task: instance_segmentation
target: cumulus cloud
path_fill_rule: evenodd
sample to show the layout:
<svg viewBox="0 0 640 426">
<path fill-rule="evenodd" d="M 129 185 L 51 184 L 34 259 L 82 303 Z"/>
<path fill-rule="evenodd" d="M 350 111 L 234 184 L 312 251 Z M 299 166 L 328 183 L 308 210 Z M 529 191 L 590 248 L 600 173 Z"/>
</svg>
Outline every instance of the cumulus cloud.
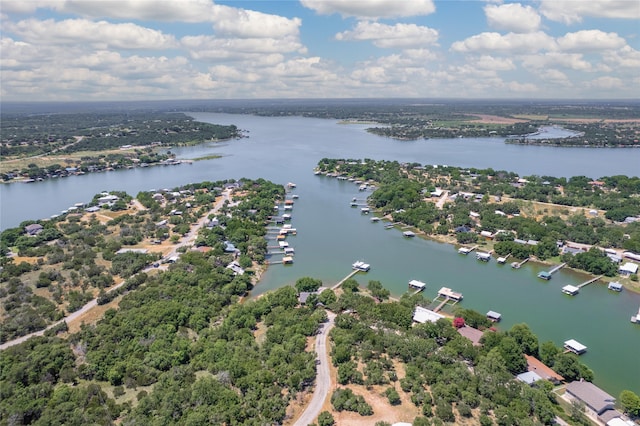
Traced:
<svg viewBox="0 0 640 426">
<path fill-rule="evenodd" d="M 500 71 L 507 71 L 512 70 L 516 68 L 513 62 L 510 58 L 498 58 L 488 55 L 484 55 L 476 60 L 472 61 L 474 66 L 481 69 Z"/>
<path fill-rule="evenodd" d="M 315 11 L 320 14 L 329 15 L 337 13 L 343 16 L 348 16 L 371 19 L 384 18 L 394 18 L 414 16 L 429 15 L 435 11 L 435 6 L 432 0 L 356 0 L 301 0 L 302 5 Z"/>
<path fill-rule="evenodd" d="M 493 4 L 485 6 L 484 10 L 487 18 L 488 24 L 493 28 L 518 33 L 525 33 L 537 31 L 541 23 L 541 16 L 530 6 L 524 6 L 518 3 L 510 3 L 498 5 Z"/>
<path fill-rule="evenodd" d="M 557 43 L 560 50 L 565 51 L 601 51 L 621 48 L 626 45 L 626 41 L 615 33 L 608 33 L 598 30 L 585 30 L 572 33 L 568 33 L 564 36 L 557 39 Z"/>
<path fill-rule="evenodd" d="M 56 0 L 52 2 L 46 1 L 39 2 L 43 7 L 50 3 L 50 7 L 61 12 L 71 13 L 90 18 L 111 18 L 156 21 L 203 22 L 211 21 L 214 12 L 214 3 L 210 0 L 191 0 L 169 1 L 145 0 L 100 0 L 96 1 L 76 0 Z"/>
<path fill-rule="evenodd" d="M 187 49 L 191 57 L 195 59 L 205 60 L 228 59 L 233 60 L 256 59 L 254 56 L 263 55 L 289 53 L 300 50 L 302 46 L 297 40 L 286 40 L 259 38 L 255 39 L 251 38 L 231 38 L 227 39 L 210 36 L 186 36 L 181 39 L 182 46 Z M 281 56 L 277 57 L 281 60 Z"/>
<path fill-rule="evenodd" d="M 514 53 L 533 52 L 544 50 L 550 50 L 555 48 L 555 42 L 553 38 L 543 32 L 538 32 L 524 34 L 510 33 L 504 35 L 493 32 L 487 32 L 475 35 L 462 41 L 454 42 L 452 45 L 451 50 L 458 52 L 510 52 Z"/>
<path fill-rule="evenodd" d="M 232 36 L 246 38 L 276 38 L 293 36 L 297 37 L 299 33 L 299 28 L 302 21 L 298 18 L 289 19 L 281 16 L 267 14 L 250 10 L 241 9 L 223 6 L 216 6 L 213 13 L 215 33 L 224 36 Z"/>
<path fill-rule="evenodd" d="M 595 79 L 589 82 L 588 81 L 588 86 L 597 89 L 607 89 L 605 90 L 614 89 L 618 89 L 623 87 L 623 83 L 621 79 L 614 77 L 608 76 L 604 76 Z"/>
<path fill-rule="evenodd" d="M 624 46 L 623 48 L 615 51 L 605 51 L 603 54 L 605 61 L 616 67 L 627 68 L 637 71 L 640 67 L 640 51 L 634 49 L 629 46 Z"/>
<path fill-rule="evenodd" d="M 541 0 L 540 10 L 543 15 L 550 20 L 571 24 L 582 22 L 584 17 L 608 18 L 621 19 L 640 19 L 640 8 L 636 0 L 594 0 L 586 1 L 564 0 Z"/>
<path fill-rule="evenodd" d="M 393 26 L 374 22 L 360 21 L 353 30 L 336 34 L 336 40 L 371 40 L 375 46 L 383 48 L 400 48 L 415 47 L 434 44 L 438 41 L 438 31 L 427 27 L 411 24 L 405 24 L 399 23 Z"/>
<path fill-rule="evenodd" d="M 571 87 L 572 85 L 571 81 L 566 74 L 558 70 L 554 69 L 546 69 L 541 71 L 538 75 L 539 78 L 546 83 L 568 87 Z"/>
<path fill-rule="evenodd" d="M 4 30 L 18 36 L 29 43 L 45 45 L 72 44 L 80 44 L 87 43 L 104 48 L 109 47 L 123 49 L 163 49 L 175 47 L 176 42 L 173 36 L 164 34 L 160 31 L 139 26 L 131 23 L 115 24 L 104 21 L 95 22 L 83 19 L 69 19 L 61 21 L 28 19 L 16 23 L 10 22 L 4 23 Z"/>
<path fill-rule="evenodd" d="M 537 69 L 537 70 L 544 69 L 551 67 L 560 67 L 573 70 L 587 72 L 592 70 L 592 65 L 584 59 L 583 55 L 578 53 L 569 53 L 549 52 L 544 54 L 526 56 L 522 61 L 523 67 Z"/>
</svg>

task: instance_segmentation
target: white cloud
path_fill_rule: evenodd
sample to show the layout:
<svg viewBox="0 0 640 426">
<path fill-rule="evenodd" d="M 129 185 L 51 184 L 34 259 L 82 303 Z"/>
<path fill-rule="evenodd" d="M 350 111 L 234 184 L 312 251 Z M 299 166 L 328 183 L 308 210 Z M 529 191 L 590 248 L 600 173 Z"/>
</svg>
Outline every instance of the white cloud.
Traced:
<svg viewBox="0 0 640 426">
<path fill-rule="evenodd" d="M 535 93 L 540 91 L 539 87 L 532 83 L 522 83 L 515 81 L 511 81 L 506 84 L 508 91 L 514 93 Z"/>
<path fill-rule="evenodd" d="M 327 0 L 301 0 L 301 4 L 306 7 L 315 11 L 320 14 L 329 15 L 336 13 L 346 16 L 351 16 L 361 18 L 375 19 L 380 18 L 394 18 L 427 15 L 435 12 L 435 6 L 432 0 Z"/>
<path fill-rule="evenodd" d="M 546 69 L 544 70 L 540 70 L 539 74 L 537 75 L 540 79 L 546 83 L 551 84 L 559 85 L 567 87 L 571 87 L 572 85 L 571 81 L 566 74 L 558 70 L 554 69 Z"/>
<path fill-rule="evenodd" d="M 214 3 L 210 0 L 182 0 L 176 1 L 158 0 L 110 0 L 106 1 L 68 0 L 64 1 L 58 0 L 52 7 L 62 12 L 72 13 L 91 18 L 110 18 L 155 21 L 204 22 L 211 21 L 214 14 Z M 47 1 L 39 2 L 46 5 Z"/>
<path fill-rule="evenodd" d="M 541 23 L 541 16 L 530 6 L 524 6 L 518 3 L 509 3 L 511 4 L 491 5 L 487 5 L 484 9 L 489 25 L 490 26 L 499 30 L 504 30 L 517 33 L 525 33 L 537 31 Z"/>
<path fill-rule="evenodd" d="M 626 45 L 626 41 L 615 33 L 608 33 L 598 30 L 584 30 L 572 33 L 568 33 L 564 36 L 557 39 L 557 43 L 560 50 L 565 51 L 577 51 L 582 52 L 608 50 L 621 48 Z"/>
<path fill-rule="evenodd" d="M 540 10 L 543 15 L 550 20 L 571 24 L 582 22 L 583 17 L 609 18 L 620 19 L 640 19 L 640 7 L 637 0 L 591 0 L 587 1 L 565 0 L 541 0 Z"/>
<path fill-rule="evenodd" d="M 4 22 L 4 31 L 15 35 L 30 43 L 42 45 L 81 44 L 87 43 L 100 48 L 139 49 L 162 49 L 171 48 L 176 45 L 174 37 L 170 35 L 166 35 L 159 31 L 139 26 L 131 23 L 115 24 L 104 21 L 95 22 L 83 19 L 69 19 L 61 21 L 28 19 L 16 23 L 10 22 Z"/>
<path fill-rule="evenodd" d="M 522 61 L 522 66 L 527 69 L 531 68 L 539 70 L 557 66 L 568 69 L 579 71 L 588 72 L 592 70 L 592 65 L 584 59 L 583 55 L 578 53 L 569 53 L 549 52 L 544 54 L 525 56 Z"/>
<path fill-rule="evenodd" d="M 383 48 L 396 48 L 417 47 L 427 45 L 436 44 L 438 37 L 438 32 L 430 28 L 413 24 L 405 24 L 399 23 L 393 26 L 374 22 L 360 21 L 352 31 L 345 31 L 336 35 L 336 40 L 371 40 L 375 46 Z"/>
<path fill-rule="evenodd" d="M 590 81 L 587 85 L 592 88 L 609 90 L 612 89 L 619 89 L 624 86 L 622 80 L 618 78 L 614 77 L 607 76 L 603 76 Z"/>
<path fill-rule="evenodd" d="M 613 66 L 617 67 L 628 68 L 636 71 L 640 69 L 640 51 L 634 49 L 629 46 L 626 46 L 616 51 L 605 51 L 603 54 L 605 61 Z"/>
<path fill-rule="evenodd" d="M 451 49 L 458 52 L 509 52 L 514 53 L 535 52 L 543 50 L 550 50 L 555 48 L 555 42 L 553 38 L 542 32 L 538 32 L 523 34 L 509 33 L 505 35 L 493 32 L 487 32 L 475 35 L 464 40 L 453 43 Z"/>
<path fill-rule="evenodd" d="M 488 70 L 503 71 L 507 71 L 512 70 L 516 68 L 513 62 L 510 58 L 498 58 L 488 55 L 484 55 L 476 60 L 472 61 L 473 65 L 478 68 Z"/>
<path fill-rule="evenodd" d="M 298 37 L 301 20 L 298 18 L 289 19 L 281 16 L 267 14 L 250 10 L 241 9 L 224 6 L 215 6 L 213 15 L 214 27 L 217 34 L 224 36 L 232 36 L 246 38 L 277 38 L 294 36 Z"/>
<path fill-rule="evenodd" d="M 186 36 L 181 39 L 182 46 L 187 49 L 192 58 L 202 60 L 218 60 L 222 59 L 237 60 L 243 60 L 251 58 L 253 60 L 262 60 L 256 56 L 274 54 L 280 54 L 303 50 L 303 46 L 298 42 L 294 40 L 286 40 L 259 38 L 245 38 L 247 39 L 231 38 L 227 39 L 210 36 Z M 283 58 L 279 56 L 280 61 Z"/>
</svg>

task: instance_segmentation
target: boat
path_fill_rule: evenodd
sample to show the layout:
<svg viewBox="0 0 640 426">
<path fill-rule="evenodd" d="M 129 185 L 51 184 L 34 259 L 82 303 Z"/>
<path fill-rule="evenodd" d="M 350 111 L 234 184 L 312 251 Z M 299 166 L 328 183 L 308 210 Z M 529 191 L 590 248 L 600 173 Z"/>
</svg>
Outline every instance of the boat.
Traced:
<svg viewBox="0 0 640 426">
<path fill-rule="evenodd" d="M 291 182 L 289 182 L 288 184 L 287 182 L 287 187 L 293 189 L 291 188 L 296 188 L 296 184 Z"/>
<path fill-rule="evenodd" d="M 356 262 L 352 264 L 352 268 L 355 270 L 359 271 L 366 272 L 370 270 L 370 265 L 362 261 L 356 261 Z"/>
<path fill-rule="evenodd" d="M 368 214 L 370 212 L 370 208 L 368 207 L 364 207 L 360 209 L 363 214 Z"/>
<path fill-rule="evenodd" d="M 380 218 L 378 217 L 373 217 L 369 220 L 372 222 L 376 222 L 380 221 Z"/>
<path fill-rule="evenodd" d="M 297 194 L 293 194 L 292 197 L 294 199 L 298 199 L 299 197 L 299 195 Z"/>
</svg>

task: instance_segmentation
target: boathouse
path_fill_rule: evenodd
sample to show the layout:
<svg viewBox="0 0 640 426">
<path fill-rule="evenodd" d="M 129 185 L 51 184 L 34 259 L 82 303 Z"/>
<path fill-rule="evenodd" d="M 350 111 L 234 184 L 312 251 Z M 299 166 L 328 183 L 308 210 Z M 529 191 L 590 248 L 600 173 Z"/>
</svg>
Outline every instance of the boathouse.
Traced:
<svg viewBox="0 0 640 426">
<path fill-rule="evenodd" d="M 283 264 L 292 264 L 293 262 L 293 257 L 291 256 L 284 256 L 282 260 Z"/>
<path fill-rule="evenodd" d="M 404 231 L 403 234 L 403 236 L 410 238 L 415 237 L 415 233 L 411 231 Z"/>
<path fill-rule="evenodd" d="M 488 262 L 491 258 L 491 254 L 489 253 L 482 252 L 478 252 L 476 255 L 477 260 Z"/>
<path fill-rule="evenodd" d="M 463 299 L 463 295 L 461 293 L 452 291 L 451 289 L 446 287 L 442 287 L 438 292 L 438 296 L 445 297 L 458 301 Z"/>
<path fill-rule="evenodd" d="M 571 285 L 567 285 L 563 287 L 562 286 L 562 291 L 564 294 L 571 295 L 573 296 L 578 294 L 579 292 L 579 288 L 575 286 Z"/>
<path fill-rule="evenodd" d="M 442 315 L 422 307 L 418 306 L 415 309 L 413 317 L 413 321 L 418 323 L 435 322 L 440 319 L 445 317 Z"/>
<path fill-rule="evenodd" d="M 540 271 L 537 276 L 542 279 L 546 280 L 550 280 L 552 275 L 547 271 Z"/>
<path fill-rule="evenodd" d="M 501 319 L 501 314 L 497 312 L 493 311 L 488 311 L 486 315 L 486 317 L 490 320 L 494 322 L 499 322 Z"/>
<path fill-rule="evenodd" d="M 424 290 L 425 286 L 426 288 L 426 283 L 416 280 L 410 280 L 408 284 L 410 288 L 416 289 L 419 290 Z"/>
<path fill-rule="evenodd" d="M 618 292 L 621 292 L 623 288 L 622 284 L 621 284 L 618 282 L 610 282 L 608 285 L 608 289 L 611 290 Z"/>
<path fill-rule="evenodd" d="M 587 349 L 588 348 L 577 341 L 573 339 L 571 339 L 564 342 L 564 347 L 565 349 L 578 355 L 585 353 Z"/>
</svg>

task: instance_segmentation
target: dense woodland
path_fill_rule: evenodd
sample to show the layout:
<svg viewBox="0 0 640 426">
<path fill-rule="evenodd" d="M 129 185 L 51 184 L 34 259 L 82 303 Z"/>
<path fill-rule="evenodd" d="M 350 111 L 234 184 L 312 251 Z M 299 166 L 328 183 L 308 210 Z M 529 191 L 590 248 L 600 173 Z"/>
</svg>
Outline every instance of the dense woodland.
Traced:
<svg viewBox="0 0 640 426">
<path fill-rule="evenodd" d="M 523 259 L 532 255 L 543 261 L 560 255 L 559 243 L 573 242 L 640 253 L 640 187 L 640 178 L 623 176 L 602 177 L 596 181 L 584 176 L 557 178 L 549 176 L 518 176 L 514 173 L 489 169 L 464 169 L 455 167 L 431 166 L 384 161 L 321 159 L 317 168 L 320 173 L 374 182 L 377 189 L 368 197 L 368 203 L 382 215 L 389 215 L 392 221 L 407 224 L 429 235 L 454 235 L 459 243 L 475 243 L 485 239 L 479 235 L 482 230 L 495 235 L 493 249 L 500 255 L 510 254 L 516 258 Z M 615 276 L 618 266 L 611 262 L 604 252 L 595 248 L 584 253 L 563 255 L 562 260 L 577 268 L 599 275 Z M 439 209 L 435 203 L 438 198 L 430 195 L 436 188 L 448 191 L 453 198 Z M 595 209 L 605 212 L 591 217 L 588 212 Z M 521 241 L 536 240 L 535 245 L 517 243 Z M 627 218 L 635 218 L 635 222 L 624 223 Z"/>
</svg>

